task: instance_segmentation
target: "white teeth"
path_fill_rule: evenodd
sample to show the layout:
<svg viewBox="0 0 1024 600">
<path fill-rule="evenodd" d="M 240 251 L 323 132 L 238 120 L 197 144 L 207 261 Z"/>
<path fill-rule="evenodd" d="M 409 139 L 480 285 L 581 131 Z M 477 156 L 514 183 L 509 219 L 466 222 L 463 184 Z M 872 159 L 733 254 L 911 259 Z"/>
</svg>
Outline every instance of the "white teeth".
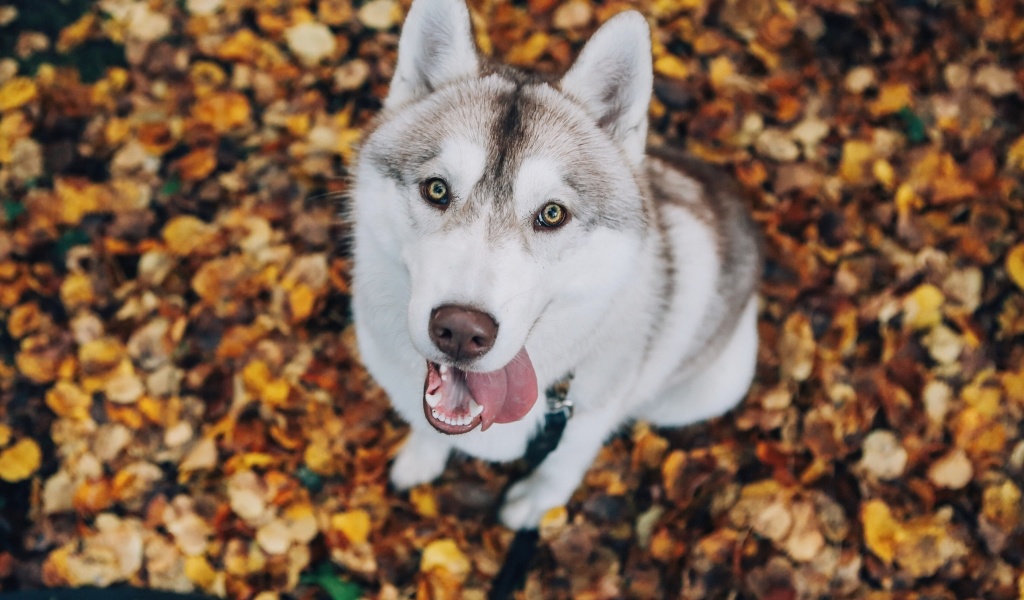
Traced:
<svg viewBox="0 0 1024 600">
<path fill-rule="evenodd" d="M 439 412 L 436 408 L 432 408 L 431 413 L 434 418 L 439 421 L 448 425 L 457 427 L 468 426 L 482 411 L 482 407 L 473 401 L 470 406 L 472 413 L 467 415 L 450 415 Z M 431 400 L 431 396 L 440 396 L 440 394 L 434 395 L 424 395 L 429 403 Z"/>
<path fill-rule="evenodd" d="M 432 408 L 436 407 L 439 403 L 441 399 L 441 393 L 436 393 L 434 394 L 425 394 L 424 398 L 428 405 Z"/>
<path fill-rule="evenodd" d="M 470 408 L 471 418 L 475 418 L 481 414 L 483 410 L 483 407 L 475 402 L 474 400 L 470 399 Z"/>
<path fill-rule="evenodd" d="M 448 373 L 449 369 L 448 365 L 442 364 L 439 369 L 441 374 L 443 375 Z"/>
</svg>

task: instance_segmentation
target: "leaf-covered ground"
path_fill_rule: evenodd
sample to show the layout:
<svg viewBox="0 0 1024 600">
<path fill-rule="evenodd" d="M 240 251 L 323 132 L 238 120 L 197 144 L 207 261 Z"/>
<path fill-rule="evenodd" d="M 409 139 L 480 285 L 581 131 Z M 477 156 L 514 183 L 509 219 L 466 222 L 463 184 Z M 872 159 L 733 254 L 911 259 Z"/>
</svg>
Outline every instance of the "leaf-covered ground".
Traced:
<svg viewBox="0 0 1024 600">
<path fill-rule="evenodd" d="M 399 495 L 387 488 L 386 468 L 405 432 L 356 360 L 347 304 L 349 262 L 337 209 L 361 130 L 379 107 L 392 71 L 404 0 L 99 0 L 17 0 L 0 11 L 0 590 L 125 583 L 246 598 L 483 598 L 512 535 L 494 522 L 497 499 L 515 469 L 456 458 L 440 481 Z M 747 189 L 767 246 L 758 376 L 748 400 L 723 419 L 673 432 L 633 426 L 608 443 L 569 506 L 544 519 L 540 553 L 523 592 L 525 598 L 1024 598 L 1024 431 L 1024 8 L 1013 0 L 807 0 L 641 0 L 637 3 L 473 0 L 480 48 L 504 60 L 550 72 L 562 71 L 598 24 L 629 5 L 644 11 L 654 28 L 656 81 L 652 133 L 734 173 Z"/>
</svg>

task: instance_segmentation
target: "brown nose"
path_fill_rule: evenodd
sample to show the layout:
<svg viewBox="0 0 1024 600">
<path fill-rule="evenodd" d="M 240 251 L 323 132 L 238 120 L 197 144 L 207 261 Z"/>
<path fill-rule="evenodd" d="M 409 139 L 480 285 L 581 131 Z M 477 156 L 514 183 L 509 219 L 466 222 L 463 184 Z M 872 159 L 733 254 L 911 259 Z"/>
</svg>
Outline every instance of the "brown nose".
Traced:
<svg viewBox="0 0 1024 600">
<path fill-rule="evenodd" d="M 494 319 L 487 314 L 468 307 L 453 305 L 443 305 L 432 312 L 429 324 L 430 337 L 438 348 L 447 355 L 456 360 L 474 359 L 486 353 L 494 344 L 498 326 Z"/>
</svg>

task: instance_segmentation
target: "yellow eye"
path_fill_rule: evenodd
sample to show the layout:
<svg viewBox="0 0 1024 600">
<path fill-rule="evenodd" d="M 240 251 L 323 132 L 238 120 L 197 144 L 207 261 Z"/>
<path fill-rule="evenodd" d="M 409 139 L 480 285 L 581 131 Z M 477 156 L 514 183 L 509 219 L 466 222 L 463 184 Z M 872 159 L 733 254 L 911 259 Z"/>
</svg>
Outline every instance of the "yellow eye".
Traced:
<svg viewBox="0 0 1024 600">
<path fill-rule="evenodd" d="M 569 216 L 568 211 L 561 205 L 553 202 L 549 202 L 543 206 L 537 214 L 535 224 L 535 228 L 556 228 L 564 225 Z"/>
<path fill-rule="evenodd" d="M 440 178 L 435 177 L 423 181 L 420 186 L 420 192 L 422 197 L 427 201 L 440 207 L 446 207 L 450 201 L 450 194 L 447 182 Z"/>
</svg>

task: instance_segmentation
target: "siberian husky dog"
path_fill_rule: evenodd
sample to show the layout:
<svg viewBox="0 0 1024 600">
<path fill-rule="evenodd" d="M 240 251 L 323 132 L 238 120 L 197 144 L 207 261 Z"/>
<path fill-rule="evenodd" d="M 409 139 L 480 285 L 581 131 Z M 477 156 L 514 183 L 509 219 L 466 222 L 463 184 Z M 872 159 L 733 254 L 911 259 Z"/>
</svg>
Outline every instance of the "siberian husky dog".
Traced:
<svg viewBox="0 0 1024 600">
<path fill-rule="evenodd" d="M 528 476 L 510 488 L 499 517 L 510 528 L 533 528 L 549 509 L 566 504 L 605 440 L 625 423 L 639 418 L 660 426 L 680 426 L 722 414 L 742 400 L 753 377 L 757 342 L 755 293 L 761 262 L 756 230 L 734 187 L 723 175 L 668 149 L 646 149 L 648 106 L 653 86 L 649 25 L 638 12 L 624 12 L 608 20 L 589 41 L 570 70 L 559 80 L 547 80 L 484 60 L 478 53 L 464 0 L 414 0 L 400 39 L 396 69 L 383 109 L 360 150 L 350 198 L 354 237 L 353 310 L 361 359 L 412 430 L 390 469 L 390 481 L 401 490 L 439 477 L 453 449 L 494 462 L 519 458 L 544 422 L 546 388 L 572 374 L 569 396 L 576 409 L 556 449 Z"/>
</svg>

